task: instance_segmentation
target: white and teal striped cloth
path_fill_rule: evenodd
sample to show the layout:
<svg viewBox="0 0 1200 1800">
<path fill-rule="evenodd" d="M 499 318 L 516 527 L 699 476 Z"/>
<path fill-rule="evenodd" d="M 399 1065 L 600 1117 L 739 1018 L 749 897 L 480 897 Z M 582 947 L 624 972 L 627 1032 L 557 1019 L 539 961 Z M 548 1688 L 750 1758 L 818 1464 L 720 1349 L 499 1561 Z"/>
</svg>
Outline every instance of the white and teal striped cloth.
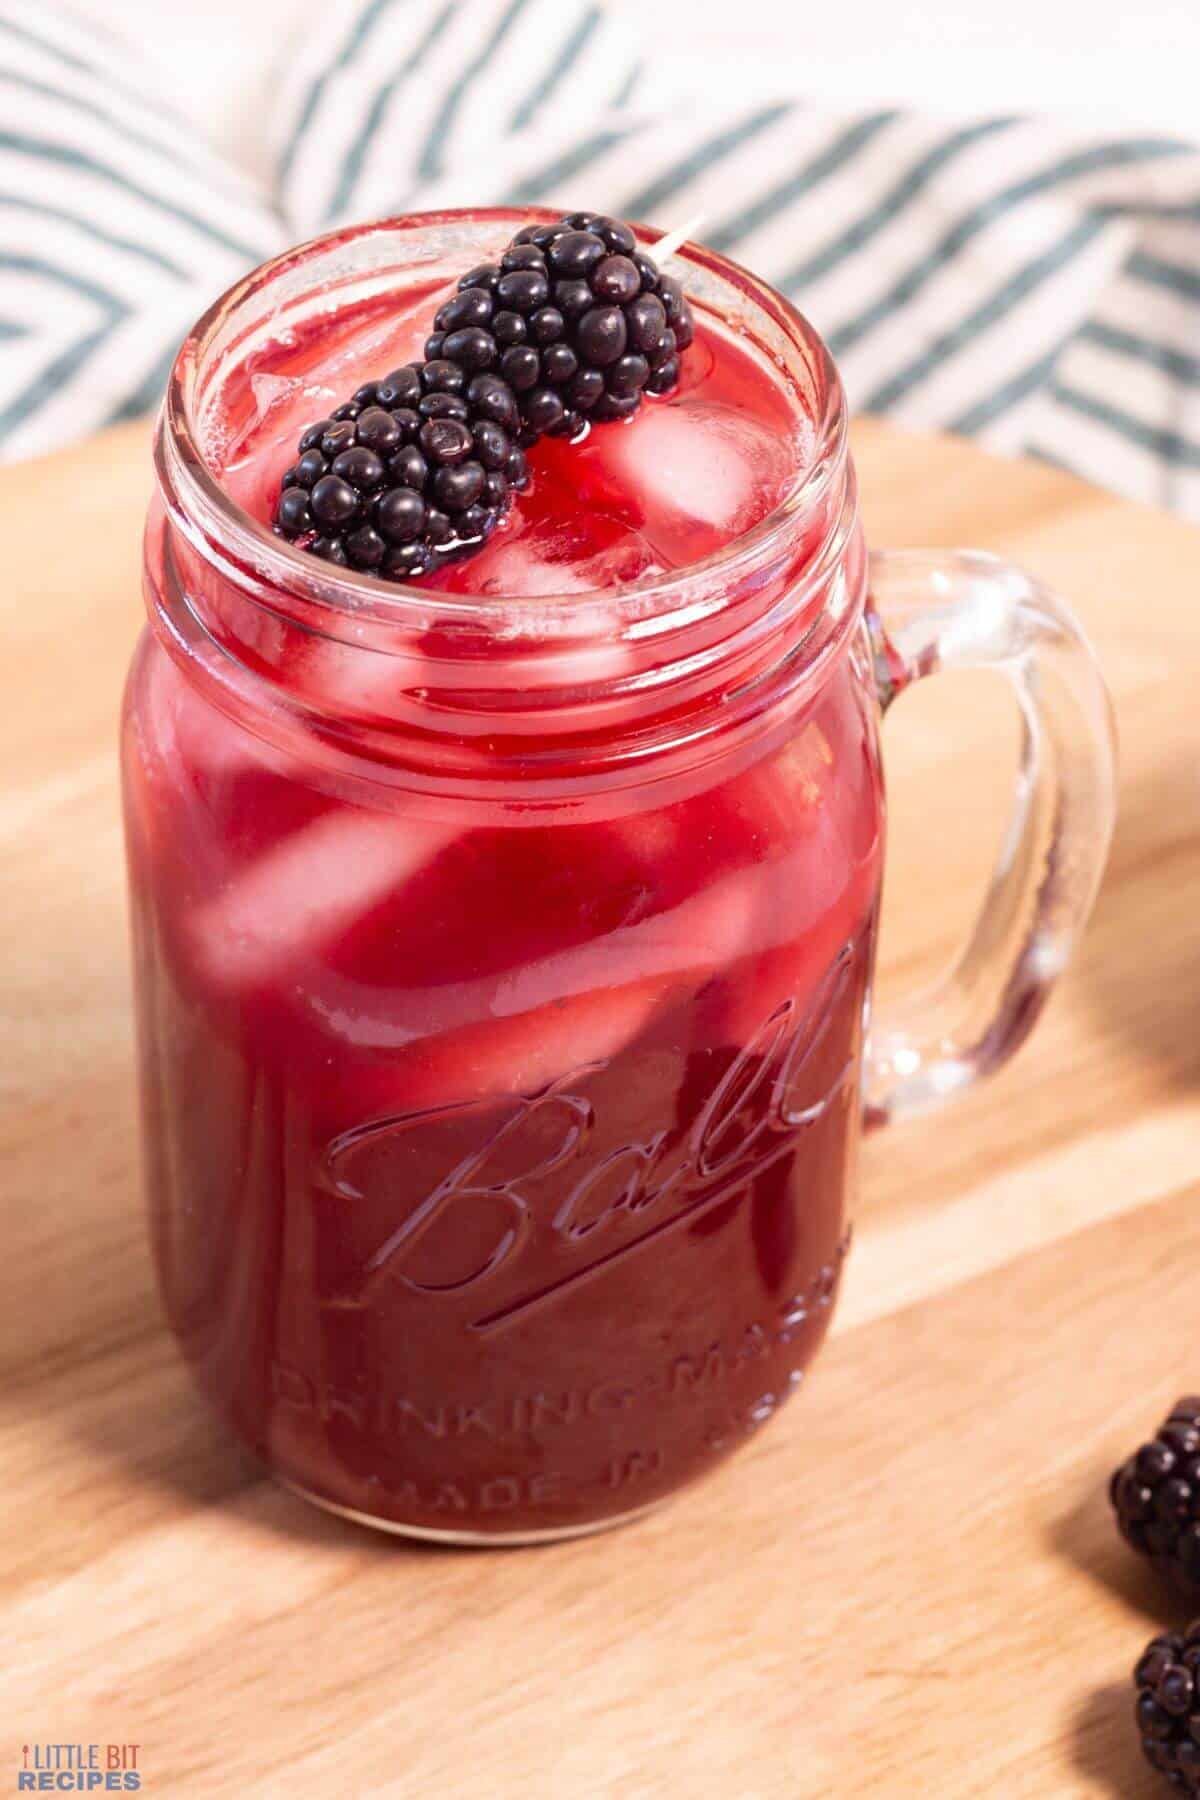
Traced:
<svg viewBox="0 0 1200 1800">
<path fill-rule="evenodd" d="M 101 35 L 49 0 L 0 0 L 0 454 L 25 457 L 153 405 L 179 337 L 204 304 L 249 264 L 338 222 L 439 205 L 531 201 L 601 209 L 670 227 L 702 214 L 704 240 L 764 274 L 807 311 L 834 350 L 855 408 L 888 413 L 912 425 L 967 433 L 1003 452 L 1033 452 L 1134 498 L 1160 501 L 1200 520 L 1200 148 L 1163 136 L 1078 131 L 1063 124 L 1004 117 L 956 123 L 903 112 L 836 113 L 803 91 L 799 48 L 795 93 L 738 103 L 672 91 L 642 63 L 626 28 L 589 0 L 357 0 L 303 9 L 303 33 L 283 52 L 268 112 L 274 176 L 265 187 L 215 157 L 124 43 Z"/>
</svg>

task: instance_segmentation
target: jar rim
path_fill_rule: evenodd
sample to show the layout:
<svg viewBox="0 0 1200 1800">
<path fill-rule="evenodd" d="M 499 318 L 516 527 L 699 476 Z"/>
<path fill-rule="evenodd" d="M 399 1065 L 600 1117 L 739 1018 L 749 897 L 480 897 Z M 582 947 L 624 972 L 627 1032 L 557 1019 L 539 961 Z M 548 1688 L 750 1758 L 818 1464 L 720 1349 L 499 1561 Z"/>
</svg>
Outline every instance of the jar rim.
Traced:
<svg viewBox="0 0 1200 1800">
<path fill-rule="evenodd" d="M 837 478 L 847 456 L 847 408 L 839 375 L 823 340 L 804 315 L 766 282 L 723 254 L 689 242 L 676 253 L 679 263 L 735 289 L 789 339 L 806 363 L 816 389 L 812 454 L 799 461 L 788 491 L 756 525 L 694 563 L 609 588 L 542 595 L 458 595 L 427 586 L 404 584 L 324 563 L 283 539 L 239 505 L 209 465 L 197 411 L 197 390 L 205 352 L 242 306 L 279 279 L 325 251 L 363 241 L 469 223 L 518 226 L 559 216 L 553 208 L 522 206 L 441 209 L 357 224 L 314 237 L 261 264 L 221 294 L 196 322 L 182 344 L 171 371 L 156 440 L 156 458 L 164 491 L 174 497 L 176 519 L 195 521 L 204 540 L 219 543 L 234 563 L 281 595 L 293 595 L 335 619 L 339 614 L 386 627 L 419 625 L 434 613 L 441 622 L 469 623 L 478 629 L 513 620 L 516 606 L 525 629 L 534 624 L 543 640 L 595 634 L 598 607 L 612 628 L 668 626 L 715 586 L 734 588 L 780 552 Z M 652 248 L 665 235 L 659 228 L 635 224 L 638 238 Z"/>
</svg>

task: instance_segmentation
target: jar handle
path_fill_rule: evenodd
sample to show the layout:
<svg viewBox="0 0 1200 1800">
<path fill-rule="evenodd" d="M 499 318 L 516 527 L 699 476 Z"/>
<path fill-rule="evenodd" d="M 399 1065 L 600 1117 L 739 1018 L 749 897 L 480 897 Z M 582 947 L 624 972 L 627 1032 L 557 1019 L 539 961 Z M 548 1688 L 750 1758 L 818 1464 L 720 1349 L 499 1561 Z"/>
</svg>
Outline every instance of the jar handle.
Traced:
<svg viewBox="0 0 1200 1800">
<path fill-rule="evenodd" d="M 1022 719 L 1022 746 L 1012 817 L 983 905 L 968 942 L 946 976 L 873 1022 L 866 1059 L 864 1105 L 868 1125 L 886 1123 L 940 1103 L 1005 1062 L 1025 1039 L 1070 955 L 1092 905 L 1105 864 L 1115 813 L 1115 738 L 1111 705 L 1093 652 L 1068 608 L 1020 569 L 983 553 L 906 551 L 872 556 L 869 623 L 875 642 L 876 678 L 882 710 L 912 681 L 947 670 L 988 669 L 1004 674 L 1013 686 Z"/>
</svg>

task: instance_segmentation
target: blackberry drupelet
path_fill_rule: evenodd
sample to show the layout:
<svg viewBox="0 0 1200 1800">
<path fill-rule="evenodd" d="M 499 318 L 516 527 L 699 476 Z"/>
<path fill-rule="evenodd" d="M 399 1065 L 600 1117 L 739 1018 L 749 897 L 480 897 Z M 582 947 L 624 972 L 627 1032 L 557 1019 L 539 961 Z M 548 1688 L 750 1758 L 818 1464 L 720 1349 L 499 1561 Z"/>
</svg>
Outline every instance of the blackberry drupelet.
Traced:
<svg viewBox="0 0 1200 1800">
<path fill-rule="evenodd" d="M 297 459 L 283 477 L 274 523 L 279 534 L 333 563 L 404 581 L 479 547 L 529 478 L 524 450 L 544 434 L 577 437 L 589 423 L 628 418 L 646 394 L 666 394 L 679 380 L 679 356 L 693 340 L 693 320 L 680 284 L 640 251 L 629 225 L 597 213 L 571 213 L 554 224 L 531 226 L 518 233 L 498 262 L 471 269 L 437 313 L 424 358 L 359 388 L 351 398 L 302 434 Z"/>
<path fill-rule="evenodd" d="M 1173 1588 L 1188 1597 L 1200 1597 L 1200 1396 L 1180 1398 L 1152 1441 L 1143 1445 L 1113 1474 L 1110 1495 L 1121 1533 L 1134 1548 L 1148 1557 Z"/>
<path fill-rule="evenodd" d="M 1137 1691 L 1136 1718 L 1146 1760 L 1180 1792 L 1200 1796 L 1200 1620 L 1196 1620 L 1183 1635 L 1164 1634 L 1151 1641 L 1138 1662 L 1133 1677 Z"/>
</svg>

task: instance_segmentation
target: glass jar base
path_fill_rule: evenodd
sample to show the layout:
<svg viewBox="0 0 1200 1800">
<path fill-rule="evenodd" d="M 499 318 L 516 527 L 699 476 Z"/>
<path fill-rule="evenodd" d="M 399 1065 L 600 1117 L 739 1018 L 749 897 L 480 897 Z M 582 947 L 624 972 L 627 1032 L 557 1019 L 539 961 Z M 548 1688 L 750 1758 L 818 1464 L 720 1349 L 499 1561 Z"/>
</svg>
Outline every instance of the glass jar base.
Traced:
<svg viewBox="0 0 1200 1800">
<path fill-rule="evenodd" d="M 660 1508 L 667 1502 L 661 1499 L 614 1516 L 584 1523 L 530 1531 L 492 1532 L 435 1528 L 400 1523 L 345 1506 L 320 1495 L 281 1475 L 273 1474 L 277 1484 L 322 1510 L 374 1530 L 396 1536 L 448 1546 L 482 1549 L 544 1545 L 593 1535 L 634 1523 Z"/>
</svg>

